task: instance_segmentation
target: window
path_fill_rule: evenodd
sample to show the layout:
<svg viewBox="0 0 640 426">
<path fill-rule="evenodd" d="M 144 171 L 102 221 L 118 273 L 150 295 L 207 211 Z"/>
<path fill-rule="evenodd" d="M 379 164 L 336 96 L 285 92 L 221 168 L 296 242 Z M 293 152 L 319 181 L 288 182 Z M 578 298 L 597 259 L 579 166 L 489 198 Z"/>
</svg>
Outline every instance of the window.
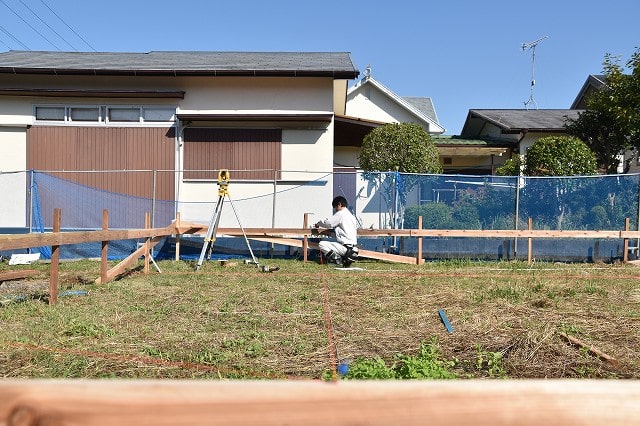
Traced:
<svg viewBox="0 0 640 426">
<path fill-rule="evenodd" d="M 41 106 L 35 108 L 36 120 L 57 121 L 65 121 L 65 106 Z"/>
<path fill-rule="evenodd" d="M 35 120 L 48 122 L 57 121 L 67 123 L 76 122 L 80 122 L 84 124 L 90 123 L 94 123 L 108 126 L 111 123 L 119 124 L 126 123 L 173 123 L 175 120 L 175 114 L 176 108 L 171 106 L 150 106 L 128 105 L 115 105 L 111 106 L 101 105 L 35 105 L 34 110 Z"/>
<path fill-rule="evenodd" d="M 279 178 L 281 166 L 281 151 L 282 131 L 278 129 L 233 129 L 211 128 L 187 128 L 184 133 L 184 179 L 205 179 L 210 180 L 217 179 L 217 169 L 230 169 L 232 179 L 259 180 L 273 180 L 275 169 L 278 174 L 275 178 Z"/>
<path fill-rule="evenodd" d="M 96 122 L 100 121 L 101 117 L 100 112 L 100 107 L 69 107 L 69 115 L 70 121 L 91 121 Z"/>
<path fill-rule="evenodd" d="M 140 122 L 140 107 L 108 107 L 108 121 L 133 122 Z"/>
<path fill-rule="evenodd" d="M 174 121 L 175 108 L 144 107 L 143 108 L 143 117 L 144 121 L 149 122 L 159 122 Z"/>
</svg>

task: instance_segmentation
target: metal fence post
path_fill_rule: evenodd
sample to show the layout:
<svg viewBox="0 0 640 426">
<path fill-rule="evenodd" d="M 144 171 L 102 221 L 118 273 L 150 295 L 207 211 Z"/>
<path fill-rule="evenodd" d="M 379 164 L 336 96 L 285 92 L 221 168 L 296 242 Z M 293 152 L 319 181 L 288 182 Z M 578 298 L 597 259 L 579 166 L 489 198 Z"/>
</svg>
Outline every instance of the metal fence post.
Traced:
<svg viewBox="0 0 640 426">
<path fill-rule="evenodd" d="M 152 172 L 152 196 L 151 217 L 151 228 L 155 227 L 156 200 L 157 180 L 157 171 L 155 168 Z"/>
</svg>

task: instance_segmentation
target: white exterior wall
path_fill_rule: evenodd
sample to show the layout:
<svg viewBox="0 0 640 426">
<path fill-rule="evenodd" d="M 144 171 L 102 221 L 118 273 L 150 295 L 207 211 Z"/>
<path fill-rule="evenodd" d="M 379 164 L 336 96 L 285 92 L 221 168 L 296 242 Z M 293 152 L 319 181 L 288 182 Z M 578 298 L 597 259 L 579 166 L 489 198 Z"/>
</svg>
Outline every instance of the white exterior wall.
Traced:
<svg viewBox="0 0 640 426">
<path fill-rule="evenodd" d="M 26 168 L 26 128 L 12 127 L 0 127 L 0 170 L 0 227 L 27 227 L 27 199 L 28 173 L 24 172 Z"/>
<path fill-rule="evenodd" d="M 421 120 L 384 94 L 370 86 L 366 86 L 355 91 L 349 95 L 347 100 L 346 115 L 360 118 L 388 123 L 393 123 L 406 122 L 419 124 L 429 133 L 429 126 Z"/>
</svg>

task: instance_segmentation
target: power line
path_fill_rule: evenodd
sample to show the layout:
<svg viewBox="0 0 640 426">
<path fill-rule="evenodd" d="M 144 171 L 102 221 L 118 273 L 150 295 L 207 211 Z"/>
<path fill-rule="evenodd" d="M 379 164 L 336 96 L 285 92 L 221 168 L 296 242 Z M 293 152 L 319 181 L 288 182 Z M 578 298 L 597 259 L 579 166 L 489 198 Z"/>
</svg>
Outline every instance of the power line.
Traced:
<svg viewBox="0 0 640 426">
<path fill-rule="evenodd" d="M 33 10 L 22 0 L 19 0 L 22 5 L 32 13 L 35 17 L 52 31 L 70 47 L 75 51 L 77 51 L 77 49 L 71 44 L 68 41 L 46 22 Z"/>
<path fill-rule="evenodd" d="M 7 30 L 4 27 L 0 26 L 0 30 L 10 37 L 12 39 L 17 43 L 22 46 L 25 50 L 32 50 L 14 36 Z"/>
<path fill-rule="evenodd" d="M 6 49 L 11 49 L 11 47 L 5 43 L 2 39 L 0 39 L 0 43 L 2 44 L 6 47 L 8 48 Z"/>
<path fill-rule="evenodd" d="M 4 0 L 0 0 L 0 2 L 19 18 L 28 26 L 50 44 L 55 47 L 59 52 L 61 49 L 35 28 L 28 22 L 19 14 L 7 4 Z"/>
<path fill-rule="evenodd" d="M 91 49 L 96 53 L 96 49 L 95 49 L 79 34 L 70 26 L 48 5 L 43 1 L 45 0 L 40 0 L 42 4 L 46 7 L 64 24 L 79 38 Z"/>
</svg>

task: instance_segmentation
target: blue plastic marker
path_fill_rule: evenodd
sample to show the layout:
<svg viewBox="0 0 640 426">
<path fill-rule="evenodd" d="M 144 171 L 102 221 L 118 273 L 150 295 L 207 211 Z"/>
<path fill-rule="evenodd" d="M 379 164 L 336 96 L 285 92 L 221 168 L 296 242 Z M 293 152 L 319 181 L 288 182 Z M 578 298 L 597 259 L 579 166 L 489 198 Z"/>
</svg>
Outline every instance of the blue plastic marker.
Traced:
<svg viewBox="0 0 640 426">
<path fill-rule="evenodd" d="M 450 323 L 444 311 L 440 309 L 438 312 L 441 319 L 444 325 L 448 331 L 449 333 L 453 333 L 453 328 Z"/>
</svg>

